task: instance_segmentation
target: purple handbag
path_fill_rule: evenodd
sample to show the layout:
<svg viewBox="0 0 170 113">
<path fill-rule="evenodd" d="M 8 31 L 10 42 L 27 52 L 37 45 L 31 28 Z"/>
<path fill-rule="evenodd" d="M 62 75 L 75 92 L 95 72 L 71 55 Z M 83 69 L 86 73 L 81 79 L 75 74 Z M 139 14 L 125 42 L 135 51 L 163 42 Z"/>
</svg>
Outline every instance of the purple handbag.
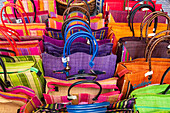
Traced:
<svg viewBox="0 0 170 113">
<path fill-rule="evenodd" d="M 93 36 L 95 36 L 96 39 L 100 39 L 100 40 L 108 38 L 107 37 L 108 31 L 108 27 L 104 27 L 96 30 L 92 29 L 91 28 Z M 48 32 L 48 36 L 49 36 L 56 39 L 60 40 L 64 40 L 63 39 L 62 35 L 61 30 L 56 29 L 52 28 L 46 28 L 47 32 Z M 78 29 L 74 29 L 70 31 L 70 34 L 72 34 L 80 30 Z"/>
<path fill-rule="evenodd" d="M 91 73 L 89 72 L 92 68 L 92 70 L 97 70 L 106 73 L 102 74 L 97 75 L 97 79 L 95 80 L 101 80 L 113 77 L 115 70 L 115 68 L 117 56 L 112 54 L 110 55 L 99 57 L 95 57 L 94 62 L 95 65 L 91 68 L 88 63 L 90 60 L 92 56 L 88 54 L 82 52 L 79 52 L 69 55 L 70 60 L 69 63 L 71 70 L 69 70 L 69 75 L 75 75 L 82 70 L 85 72 L 83 73 Z M 64 67 L 61 59 L 63 58 L 61 57 L 56 57 L 51 55 L 47 53 L 42 53 L 43 64 L 45 75 L 45 76 L 59 79 L 66 80 L 66 74 L 62 73 L 57 73 L 58 70 L 62 70 L 66 67 Z M 91 79 L 90 77 L 86 79 Z"/>
<path fill-rule="evenodd" d="M 47 51 L 47 53 L 57 57 L 61 57 L 63 52 L 63 47 L 59 47 L 48 42 L 44 42 L 44 48 L 46 53 Z M 89 54 L 90 54 L 90 47 L 89 45 L 84 43 L 76 42 L 77 43 L 73 43 L 71 46 L 70 51 L 71 54 L 78 52 L 83 52 Z M 110 55 L 112 51 L 113 44 L 111 43 L 105 43 L 107 44 L 100 45 L 98 49 L 98 53 L 97 56 L 103 56 Z"/>
<path fill-rule="evenodd" d="M 52 37 L 46 36 L 45 35 L 43 36 L 44 42 L 48 42 L 55 45 L 59 47 L 64 47 L 64 41 L 63 40 L 59 40 L 51 38 Z M 109 39 L 106 39 L 97 41 L 99 46 L 100 45 L 107 43 L 111 43 L 111 40 Z M 87 44 L 87 40 L 83 38 L 77 38 L 79 39 L 75 39 L 73 43 L 78 42 L 84 43 Z"/>
</svg>

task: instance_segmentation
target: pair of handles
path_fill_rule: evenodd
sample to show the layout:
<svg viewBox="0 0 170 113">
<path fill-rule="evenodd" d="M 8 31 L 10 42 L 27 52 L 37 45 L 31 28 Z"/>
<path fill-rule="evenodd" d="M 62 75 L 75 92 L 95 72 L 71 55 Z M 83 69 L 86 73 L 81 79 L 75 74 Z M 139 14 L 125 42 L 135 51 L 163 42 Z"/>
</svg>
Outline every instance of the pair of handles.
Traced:
<svg viewBox="0 0 170 113">
<path fill-rule="evenodd" d="M 34 20 L 33 21 L 35 24 L 36 20 L 36 8 L 35 4 L 33 0 L 30 0 L 33 5 L 34 9 L 34 14 L 35 12 L 34 16 Z M 13 8 L 14 10 L 14 14 L 16 19 L 17 19 L 16 10 L 17 9 Z M 21 0 L 18 0 L 19 3 L 23 9 L 24 11 L 24 8 L 22 4 Z M 14 0 L 14 4 L 16 4 L 17 0 Z"/>
<path fill-rule="evenodd" d="M 5 15 L 6 13 L 6 7 L 12 7 L 16 9 L 17 9 L 23 20 L 24 26 L 25 31 L 27 36 L 29 36 L 28 30 L 27 29 L 26 22 L 23 15 L 21 11 L 23 11 L 25 13 L 29 23 L 30 23 L 29 17 L 28 16 L 24 9 L 20 6 L 16 4 L 10 3 L 8 3 L 4 5 L 1 10 L 0 15 L 1 21 L 3 25 L 4 26 L 5 26 L 4 19 L 3 21 L 2 14 L 2 13 L 5 8 Z M 12 22 L 8 16 L 7 17 L 10 22 Z"/>
<path fill-rule="evenodd" d="M 153 13 L 155 10 L 155 6 L 153 2 L 149 0 L 143 0 L 142 2 L 145 1 L 150 1 L 152 3 L 153 7 L 150 5 L 146 4 L 142 4 L 136 8 L 135 8 L 138 4 L 142 3 L 140 2 L 139 2 L 132 7 L 132 9 L 129 14 L 128 19 L 128 24 L 130 28 L 131 32 L 132 30 L 133 37 L 135 37 L 134 28 L 133 27 L 133 23 L 134 17 L 137 11 L 143 8 L 149 8 Z M 154 27 L 155 30 L 153 31 L 155 34 L 157 26 L 158 18 L 155 18 Z"/>
<path fill-rule="evenodd" d="M 170 35 L 165 35 L 160 37 L 153 42 L 154 39 L 158 36 L 163 33 L 170 33 L 170 30 L 165 30 L 167 31 L 163 31 L 159 33 L 152 38 L 152 41 L 151 39 L 149 43 L 153 43 L 149 45 L 151 46 L 147 45 L 149 46 L 147 46 L 145 51 L 148 51 L 144 53 L 148 53 L 146 54 L 145 55 L 147 63 L 148 61 L 149 63 L 149 73 L 151 74 L 148 74 L 148 79 L 151 79 L 152 77 L 152 72 L 151 57 L 152 53 L 155 48 L 160 42 L 165 41 L 169 41 L 170 43 Z M 162 79 L 161 81 L 163 81 Z"/>
<path fill-rule="evenodd" d="M 9 43 L 12 48 L 12 49 L 15 53 L 15 55 L 18 55 L 17 45 L 15 40 L 14 40 L 12 36 L 15 36 L 20 42 L 21 40 L 18 35 L 18 33 L 14 30 L 10 28 L 4 26 L 0 26 L 1 30 L 0 28 L 0 32 Z"/>
</svg>

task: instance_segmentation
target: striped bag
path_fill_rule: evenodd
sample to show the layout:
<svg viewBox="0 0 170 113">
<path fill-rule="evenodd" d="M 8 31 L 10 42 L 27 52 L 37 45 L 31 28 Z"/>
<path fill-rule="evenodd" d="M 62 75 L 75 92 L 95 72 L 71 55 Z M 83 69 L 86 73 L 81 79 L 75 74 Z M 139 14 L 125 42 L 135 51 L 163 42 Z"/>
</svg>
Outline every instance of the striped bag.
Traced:
<svg viewBox="0 0 170 113">
<path fill-rule="evenodd" d="M 43 77 L 44 75 L 42 64 L 42 61 L 40 57 L 41 56 L 12 56 L 13 59 L 9 58 L 2 58 L 2 59 L 4 62 L 5 66 L 7 70 L 7 77 L 6 77 L 1 73 L 0 76 L 5 82 L 9 81 L 12 87 L 18 86 L 19 85 L 28 87 L 34 90 L 36 92 L 34 93 L 38 95 L 39 98 L 43 97 L 42 96 L 43 91 L 44 93 L 45 81 Z M 0 72 L 1 72 L 2 72 L 2 68 L 1 67 Z"/>
<path fill-rule="evenodd" d="M 18 87 L 9 88 L 5 88 L 5 90 L 4 91 L 6 92 L 1 91 L 0 92 L 0 107 L 1 105 L 0 109 L 1 113 L 12 113 L 17 112 L 18 109 L 22 106 L 26 104 L 29 100 L 31 98 L 35 95 L 35 93 L 32 89 L 22 86 L 16 86 Z M 4 83 L 0 82 L 2 83 L 1 85 Z"/>
</svg>

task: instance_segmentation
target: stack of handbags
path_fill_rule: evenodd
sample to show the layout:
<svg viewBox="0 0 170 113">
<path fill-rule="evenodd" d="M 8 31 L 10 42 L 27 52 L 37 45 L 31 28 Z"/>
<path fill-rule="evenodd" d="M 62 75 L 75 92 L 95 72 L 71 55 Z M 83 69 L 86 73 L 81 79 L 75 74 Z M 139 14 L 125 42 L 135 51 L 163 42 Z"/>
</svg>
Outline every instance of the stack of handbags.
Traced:
<svg viewBox="0 0 170 113">
<path fill-rule="evenodd" d="M 162 76 L 165 71 L 168 70 L 168 69 L 170 65 L 170 61 L 169 56 L 170 58 L 169 51 L 169 35 L 163 35 L 165 33 L 169 34 L 169 30 L 165 30 L 167 31 L 163 31 L 157 34 L 151 39 L 146 47 L 145 52 L 145 58 L 141 58 L 135 59 L 131 61 L 122 62 L 118 63 L 115 75 L 117 75 L 120 77 L 118 86 L 122 91 L 124 99 L 125 98 L 127 98 L 131 91 L 144 87 L 149 85 L 158 84 L 163 81 L 168 84 L 169 84 L 168 77 L 169 79 L 169 73 L 165 74 L 167 75 Z M 151 58 L 152 53 L 154 53 L 154 51 L 157 51 L 162 54 L 156 58 Z M 155 37 L 159 36 L 160 34 L 164 36 L 162 36 L 160 37 L 154 41 Z M 167 55 L 167 57 L 162 57 L 162 55 Z"/>
<path fill-rule="evenodd" d="M 82 7 L 80 11 L 78 6 L 71 6 L 68 10 L 66 9 L 61 31 L 54 30 L 53 35 L 55 31 L 61 36 L 59 37 L 56 36 L 51 38 L 53 41 L 47 43 L 48 37 L 44 35 L 44 40 L 45 52 L 42 54 L 43 64 L 45 74 L 45 78 L 47 82 L 46 90 L 46 94 L 43 95 L 48 105 L 49 104 L 59 103 L 66 102 L 70 102 L 69 98 L 72 99 L 72 104 L 92 104 L 94 101 L 101 104 L 106 101 L 110 102 L 107 106 L 111 103 L 118 101 L 122 95 L 116 85 L 117 81 L 117 77 L 113 77 L 115 69 L 116 61 L 117 57 L 111 53 L 112 48 L 113 44 L 112 45 L 110 38 L 107 43 L 105 39 L 107 36 L 108 28 L 103 28 L 98 31 L 96 30 L 92 31 L 89 25 L 91 21 L 89 20 L 90 16 L 88 11 Z M 87 14 L 83 13 L 87 18 L 75 17 L 71 17 L 67 16 L 73 11 L 70 9 L 74 9 L 74 11 L 83 14 L 82 12 L 86 12 Z M 99 91 L 101 95 L 95 99 L 94 96 L 99 88 L 92 84 L 94 83 L 96 84 L 100 83 L 100 91 Z M 67 89 L 69 93 L 70 87 L 76 86 L 72 92 L 75 96 L 70 96 L 67 100 Z M 79 81 L 83 79 L 86 81 Z M 101 109 L 105 109 L 106 112 L 106 107 Z M 79 80 L 73 80 L 77 78 Z M 62 44 L 58 42 L 62 42 Z"/>
<path fill-rule="evenodd" d="M 129 11 L 127 19 L 129 20 L 122 23 L 118 22 L 114 22 L 112 17 L 112 19 L 111 19 L 109 24 L 108 25 L 113 31 L 114 35 L 115 33 L 115 38 L 114 43 L 113 52 L 116 53 L 116 47 L 119 39 L 123 37 L 131 36 L 136 37 L 140 37 L 141 35 L 140 25 L 139 21 L 134 21 L 135 19 L 139 20 L 141 20 L 142 17 L 140 16 L 138 17 L 134 15 L 136 15 L 138 10 L 146 8 L 150 10 L 152 12 L 156 11 L 155 8 L 154 4 L 150 5 L 146 4 L 140 4 L 138 7 L 139 2 L 136 4 L 135 4 L 131 11 Z M 150 32 L 154 31 L 154 33 L 157 32 L 159 32 L 163 30 L 166 30 L 167 24 L 166 26 L 165 21 L 165 19 L 159 18 L 159 22 L 164 22 L 164 23 L 162 23 L 156 24 L 156 23 L 158 20 L 158 18 L 155 19 L 155 24 L 150 25 L 149 30 L 148 28 L 148 32 Z M 154 30 L 153 31 L 153 27 L 155 28 Z M 137 18 L 134 19 L 134 17 L 135 17 Z M 147 15 L 143 16 L 146 17 L 146 16 Z M 133 23 L 136 22 L 138 23 Z M 149 2 L 151 2 L 150 0 Z M 144 35 L 143 33 L 142 35 Z M 158 26 L 160 27 L 158 27 L 157 26 Z M 157 28 L 156 30 L 156 28 L 157 27 Z M 124 32 L 125 31 L 127 32 Z"/>
</svg>

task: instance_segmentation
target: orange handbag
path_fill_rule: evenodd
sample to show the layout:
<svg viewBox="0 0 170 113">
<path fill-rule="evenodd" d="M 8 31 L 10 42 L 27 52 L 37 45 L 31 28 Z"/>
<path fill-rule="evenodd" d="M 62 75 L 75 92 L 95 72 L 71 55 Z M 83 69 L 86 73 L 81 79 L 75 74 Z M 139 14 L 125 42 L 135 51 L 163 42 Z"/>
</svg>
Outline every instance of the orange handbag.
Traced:
<svg viewBox="0 0 170 113">
<path fill-rule="evenodd" d="M 116 74 L 114 75 L 119 77 L 118 83 L 118 87 L 121 89 L 121 93 L 123 93 L 123 98 L 127 98 L 131 91 L 136 89 L 150 85 L 157 84 L 159 84 L 165 77 L 162 77 L 163 73 L 170 67 L 170 59 L 168 58 L 151 58 L 152 53 L 155 48 L 156 44 L 157 46 L 160 41 L 166 40 L 165 43 L 169 43 L 167 42 L 170 41 L 170 35 L 164 35 L 156 40 L 151 44 L 149 49 L 148 51 L 147 58 L 141 58 L 133 60 L 134 61 L 121 62 L 117 64 L 117 68 L 115 73 Z M 165 82 L 166 83 L 170 84 L 170 80 L 169 82 L 170 77 L 170 73 L 169 72 L 166 76 Z M 168 32 L 170 32 L 170 30 L 165 31 Z M 168 49 L 167 49 L 168 51 L 170 50 Z M 164 49 L 166 49 L 165 47 Z M 160 51 L 161 53 L 161 50 Z"/>
</svg>

